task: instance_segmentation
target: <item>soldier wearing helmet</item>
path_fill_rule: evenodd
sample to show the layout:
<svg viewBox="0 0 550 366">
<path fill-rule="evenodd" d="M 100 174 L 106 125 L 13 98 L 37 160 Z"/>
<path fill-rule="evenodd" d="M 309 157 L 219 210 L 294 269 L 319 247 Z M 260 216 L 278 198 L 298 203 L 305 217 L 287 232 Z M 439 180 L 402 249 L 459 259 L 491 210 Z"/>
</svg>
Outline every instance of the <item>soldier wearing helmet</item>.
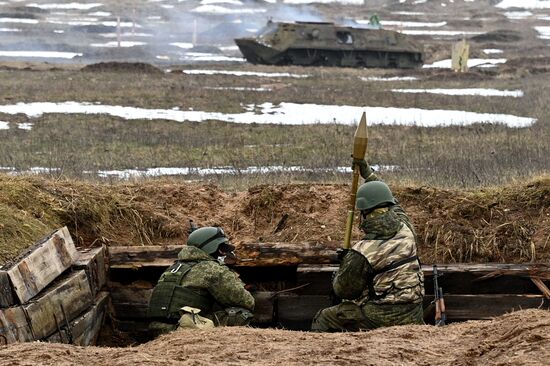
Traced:
<svg viewBox="0 0 550 366">
<path fill-rule="evenodd" d="M 254 299 L 245 288 L 238 276 L 225 265 L 235 259 L 233 252 L 234 246 L 230 244 L 223 230 L 218 227 L 204 227 L 194 230 L 188 237 L 187 245 L 179 252 L 177 261 L 163 273 L 154 289 L 149 303 L 148 316 L 154 320 L 150 325 L 150 329 L 157 334 L 164 333 L 180 327 L 186 327 L 199 328 L 213 326 L 221 326 L 246 325 L 253 319 Z"/>
<path fill-rule="evenodd" d="M 408 217 L 386 184 L 380 181 L 364 160 L 353 161 L 360 166 L 365 183 L 357 190 L 356 207 L 360 212 L 360 227 L 364 233 L 363 238 L 353 245 L 351 249 L 340 253 L 341 264 L 333 279 L 333 293 L 341 300 L 339 304 L 319 311 L 313 321 L 312 330 L 323 332 L 368 330 L 386 326 L 410 324 L 423 324 L 423 314 L 422 301 L 424 293 L 424 280 L 417 254 L 417 238 L 413 227 Z"/>
</svg>

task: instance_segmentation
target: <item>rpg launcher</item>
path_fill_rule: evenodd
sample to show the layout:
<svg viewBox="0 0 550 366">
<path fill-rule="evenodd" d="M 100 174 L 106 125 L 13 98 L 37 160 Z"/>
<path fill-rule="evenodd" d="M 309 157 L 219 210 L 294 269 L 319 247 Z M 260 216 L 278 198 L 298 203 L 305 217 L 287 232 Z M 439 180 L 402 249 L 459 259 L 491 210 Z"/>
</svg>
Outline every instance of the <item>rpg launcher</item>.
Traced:
<svg viewBox="0 0 550 366">
<path fill-rule="evenodd" d="M 435 326 L 442 326 L 446 324 L 446 313 L 445 304 L 444 300 L 442 287 L 439 286 L 438 281 L 438 277 L 442 276 L 442 274 L 439 274 L 436 265 L 433 265 L 433 273 L 434 295 L 434 299 L 433 303 L 435 304 Z"/>
</svg>

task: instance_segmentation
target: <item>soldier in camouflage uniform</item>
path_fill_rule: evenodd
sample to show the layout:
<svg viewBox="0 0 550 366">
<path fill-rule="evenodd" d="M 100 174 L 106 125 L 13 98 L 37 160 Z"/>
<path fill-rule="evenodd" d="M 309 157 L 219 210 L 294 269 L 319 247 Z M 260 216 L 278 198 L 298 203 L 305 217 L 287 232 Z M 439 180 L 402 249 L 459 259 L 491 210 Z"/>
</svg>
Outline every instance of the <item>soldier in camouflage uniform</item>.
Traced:
<svg viewBox="0 0 550 366">
<path fill-rule="evenodd" d="M 233 252 L 234 248 L 229 242 L 222 229 L 217 227 L 205 227 L 193 231 L 190 235 L 186 246 L 179 252 L 177 261 L 163 273 L 153 291 L 149 304 L 148 315 L 154 320 L 149 327 L 156 334 L 164 333 L 176 329 L 178 325 L 189 324 L 189 320 L 183 321 L 185 316 L 190 316 L 196 325 L 207 323 L 219 326 L 247 325 L 253 319 L 254 299 L 237 275 L 224 264 L 230 257 L 234 258 Z M 200 316 L 196 315 L 200 309 Z"/>
<path fill-rule="evenodd" d="M 422 301 L 424 293 L 424 278 L 417 255 L 416 235 L 409 218 L 393 196 L 387 185 L 379 180 L 365 161 L 353 161 L 359 165 L 365 182 L 357 192 L 356 208 L 361 211 L 361 229 L 367 234 L 349 250 L 341 252 L 341 265 L 333 280 L 333 290 L 336 296 L 344 300 L 339 304 L 319 311 L 313 321 L 312 330 L 322 332 L 369 330 L 386 326 L 410 324 L 424 324 L 423 317 Z"/>
</svg>

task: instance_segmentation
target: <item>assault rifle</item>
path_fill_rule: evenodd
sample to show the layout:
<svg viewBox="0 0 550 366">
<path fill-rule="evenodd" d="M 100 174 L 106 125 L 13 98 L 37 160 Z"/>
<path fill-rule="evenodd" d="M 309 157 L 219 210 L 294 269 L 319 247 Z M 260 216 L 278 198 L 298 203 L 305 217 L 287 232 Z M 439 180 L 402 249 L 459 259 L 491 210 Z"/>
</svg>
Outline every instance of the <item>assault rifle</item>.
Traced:
<svg viewBox="0 0 550 366">
<path fill-rule="evenodd" d="M 434 299 L 433 303 L 435 304 L 435 326 L 441 326 L 445 325 L 446 321 L 446 313 L 445 304 L 444 300 L 442 287 L 438 286 L 438 277 L 442 276 L 442 274 L 439 274 L 436 265 L 433 265 L 433 273 L 434 295 Z"/>
</svg>

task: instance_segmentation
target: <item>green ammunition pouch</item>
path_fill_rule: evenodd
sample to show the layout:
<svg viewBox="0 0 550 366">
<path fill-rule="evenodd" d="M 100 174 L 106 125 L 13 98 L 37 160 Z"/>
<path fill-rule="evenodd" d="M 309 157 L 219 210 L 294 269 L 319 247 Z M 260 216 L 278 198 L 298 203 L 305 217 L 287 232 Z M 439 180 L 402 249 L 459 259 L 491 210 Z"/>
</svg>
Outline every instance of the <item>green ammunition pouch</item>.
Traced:
<svg viewBox="0 0 550 366">
<path fill-rule="evenodd" d="M 247 326 L 253 320 L 254 316 L 252 312 L 247 309 L 239 307 L 230 307 L 220 311 L 214 312 L 214 322 L 216 326 Z"/>
<path fill-rule="evenodd" d="M 148 318 L 163 319 L 173 322 L 177 322 L 181 315 L 179 310 L 184 306 L 188 306 L 200 309 L 202 315 L 210 312 L 214 303 L 213 299 L 207 290 L 194 288 L 185 287 L 180 285 L 183 279 L 197 262 L 186 262 L 178 261 L 163 273 L 154 289 L 149 303 L 148 312 Z"/>
</svg>

